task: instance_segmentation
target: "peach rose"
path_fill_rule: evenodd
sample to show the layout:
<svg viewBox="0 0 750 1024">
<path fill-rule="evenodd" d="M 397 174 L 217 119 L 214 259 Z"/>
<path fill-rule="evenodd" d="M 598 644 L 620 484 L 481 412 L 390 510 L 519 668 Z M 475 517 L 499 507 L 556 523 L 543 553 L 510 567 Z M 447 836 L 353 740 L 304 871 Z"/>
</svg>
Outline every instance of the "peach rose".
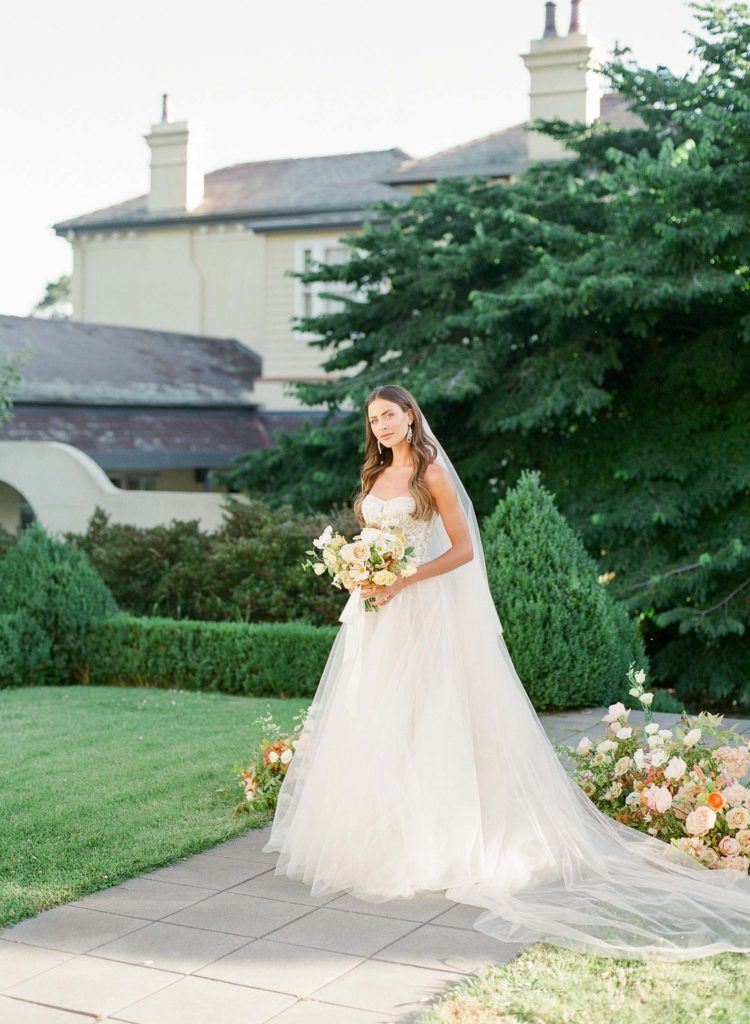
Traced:
<svg viewBox="0 0 750 1024">
<path fill-rule="evenodd" d="M 732 829 L 747 829 L 750 824 L 750 811 L 744 807 L 740 806 L 730 808 L 726 814 L 726 819 L 728 827 Z"/>
<path fill-rule="evenodd" d="M 710 831 L 714 826 L 716 822 L 716 812 L 708 806 L 702 805 L 693 809 L 687 816 L 685 823 L 685 829 L 689 834 L 696 835 L 703 835 Z"/>
<path fill-rule="evenodd" d="M 719 850 L 721 854 L 727 857 L 734 857 L 740 854 L 740 845 L 736 838 L 730 836 L 726 836 L 721 839 L 718 845 Z"/>
</svg>

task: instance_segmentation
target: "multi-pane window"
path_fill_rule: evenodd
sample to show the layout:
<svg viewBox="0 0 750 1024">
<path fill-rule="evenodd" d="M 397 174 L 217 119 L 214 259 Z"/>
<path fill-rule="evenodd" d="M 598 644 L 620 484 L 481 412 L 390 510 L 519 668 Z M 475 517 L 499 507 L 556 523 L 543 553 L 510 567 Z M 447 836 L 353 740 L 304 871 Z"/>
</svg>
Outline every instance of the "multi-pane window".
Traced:
<svg viewBox="0 0 750 1024">
<path fill-rule="evenodd" d="M 353 294 L 351 286 L 343 282 L 305 282 L 295 279 L 295 316 L 309 317 L 336 312 L 342 308 L 342 304 L 334 298 L 322 298 L 320 292 L 345 295 Z M 312 269 L 319 263 L 340 264 L 348 261 L 351 251 L 349 247 L 342 245 L 337 239 L 323 240 L 298 243 L 295 255 L 295 270 L 300 272 Z"/>
</svg>

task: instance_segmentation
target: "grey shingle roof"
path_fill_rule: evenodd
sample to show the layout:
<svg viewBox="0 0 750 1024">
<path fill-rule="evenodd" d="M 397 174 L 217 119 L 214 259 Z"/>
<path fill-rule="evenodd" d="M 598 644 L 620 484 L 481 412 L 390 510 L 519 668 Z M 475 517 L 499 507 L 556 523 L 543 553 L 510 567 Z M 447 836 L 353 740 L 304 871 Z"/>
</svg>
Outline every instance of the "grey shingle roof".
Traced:
<svg viewBox="0 0 750 1024">
<path fill-rule="evenodd" d="M 0 352 L 6 357 L 16 354 L 27 345 L 32 352 L 22 371 L 22 385 L 14 400 L 18 403 L 62 403 L 107 405 L 200 406 L 253 406 L 253 382 L 261 371 L 261 357 L 235 339 L 218 338 L 138 328 L 1 315 L 0 320 Z"/>
<path fill-rule="evenodd" d="M 250 219 L 252 226 L 262 228 L 265 219 L 296 215 L 328 214 L 339 211 L 363 212 L 367 206 L 380 200 L 400 200 L 404 195 L 383 181 L 385 174 L 409 155 L 395 147 L 387 150 L 316 157 L 283 159 L 237 164 L 208 173 L 205 177 L 205 199 L 191 213 L 147 212 L 146 195 L 58 223 L 53 226 L 59 235 L 71 230 L 91 230 L 107 227 L 126 228 L 164 222 L 183 223 L 239 218 Z"/>
</svg>

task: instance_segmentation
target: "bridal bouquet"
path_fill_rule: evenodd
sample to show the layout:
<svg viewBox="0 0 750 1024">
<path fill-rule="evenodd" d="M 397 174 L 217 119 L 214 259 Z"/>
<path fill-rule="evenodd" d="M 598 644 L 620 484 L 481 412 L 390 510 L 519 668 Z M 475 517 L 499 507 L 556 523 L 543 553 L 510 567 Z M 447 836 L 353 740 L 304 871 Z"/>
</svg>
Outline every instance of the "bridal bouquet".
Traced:
<svg viewBox="0 0 750 1024">
<path fill-rule="evenodd" d="M 414 551 L 403 531 L 393 524 L 385 523 L 381 526 L 367 526 L 349 543 L 343 535 L 333 532 L 331 525 L 327 526 L 321 536 L 312 541 L 314 548 L 304 553 L 315 557 L 315 561 L 308 560 L 301 565 L 303 569 L 312 568 L 317 576 L 327 572 L 332 578 L 332 585 L 345 588 L 351 593 L 356 587 L 364 583 L 386 587 L 391 585 L 400 577 L 412 576 L 418 570 L 413 557 Z M 379 610 L 378 605 L 368 597 L 365 601 L 365 610 Z"/>
<path fill-rule="evenodd" d="M 573 778 L 599 809 L 619 821 L 671 843 L 711 869 L 750 870 L 750 790 L 742 781 L 750 769 L 750 749 L 733 730 L 721 728 L 723 716 L 703 712 L 693 717 L 684 712 L 674 730 L 660 727 L 651 714 L 652 693 L 644 692 L 645 672 L 630 669 L 628 674 L 631 684 L 630 694 L 638 699 L 646 711 L 644 727 L 628 725 L 629 710 L 621 703 L 611 705 L 602 720 L 607 723 L 605 739 L 595 745 L 585 736 L 575 748 L 556 744 L 557 749 L 568 754 L 573 762 Z M 716 741 L 712 746 L 706 742 L 707 735 Z"/>
<path fill-rule="evenodd" d="M 235 765 L 234 767 L 239 777 L 238 781 L 244 792 L 244 801 L 233 810 L 235 814 L 249 809 L 248 803 L 265 810 L 273 810 L 276 804 L 278 792 L 294 755 L 299 746 L 305 717 L 309 709 L 305 708 L 294 716 L 295 726 L 289 734 L 284 732 L 270 713 L 257 717 L 254 723 L 261 727 L 261 739 L 252 761 L 246 766 Z"/>
</svg>

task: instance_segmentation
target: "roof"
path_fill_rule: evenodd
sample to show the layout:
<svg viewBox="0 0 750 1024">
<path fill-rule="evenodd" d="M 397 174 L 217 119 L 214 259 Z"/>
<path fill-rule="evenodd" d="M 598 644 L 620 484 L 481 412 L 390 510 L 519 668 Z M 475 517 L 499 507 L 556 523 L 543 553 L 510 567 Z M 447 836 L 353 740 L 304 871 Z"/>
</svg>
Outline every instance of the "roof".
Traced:
<svg viewBox="0 0 750 1024">
<path fill-rule="evenodd" d="M 87 231 L 104 228 L 123 228 L 156 224 L 242 219 L 261 231 L 267 218 L 322 215 L 346 211 L 357 215 L 350 218 L 352 223 L 361 222 L 369 206 L 379 200 L 402 200 L 403 195 L 383 180 L 387 172 L 409 156 L 402 149 L 394 148 L 385 150 L 315 157 L 280 159 L 238 164 L 205 174 L 203 202 L 190 212 L 147 211 L 147 195 L 141 196 L 55 224 L 57 234 L 80 230 Z"/>
<path fill-rule="evenodd" d="M 257 354 L 237 340 L 139 328 L 1 315 L 0 320 L 0 352 L 10 358 L 28 346 L 32 355 L 22 368 L 22 384 L 15 397 L 15 403 L 63 403 L 80 405 L 197 406 L 253 406 L 253 381 L 261 374 L 261 360 Z"/>
<path fill-rule="evenodd" d="M 520 174 L 528 168 L 530 162 L 528 152 L 528 122 L 523 122 L 420 159 L 406 159 L 384 179 L 393 184 L 401 184 L 433 181 L 439 178 L 453 178 L 470 176 L 495 177 L 507 177 Z M 600 121 L 616 129 L 629 129 L 643 126 L 641 119 L 630 111 L 628 101 L 618 93 L 606 93 L 600 99 Z"/>
<path fill-rule="evenodd" d="M 225 468 L 239 455 L 271 444 L 270 432 L 261 414 L 251 408 L 237 410 L 117 407 L 35 406 L 16 403 L 11 420 L 0 424 L 0 440 L 65 442 L 83 451 L 105 469 L 110 469 Z"/>
</svg>

